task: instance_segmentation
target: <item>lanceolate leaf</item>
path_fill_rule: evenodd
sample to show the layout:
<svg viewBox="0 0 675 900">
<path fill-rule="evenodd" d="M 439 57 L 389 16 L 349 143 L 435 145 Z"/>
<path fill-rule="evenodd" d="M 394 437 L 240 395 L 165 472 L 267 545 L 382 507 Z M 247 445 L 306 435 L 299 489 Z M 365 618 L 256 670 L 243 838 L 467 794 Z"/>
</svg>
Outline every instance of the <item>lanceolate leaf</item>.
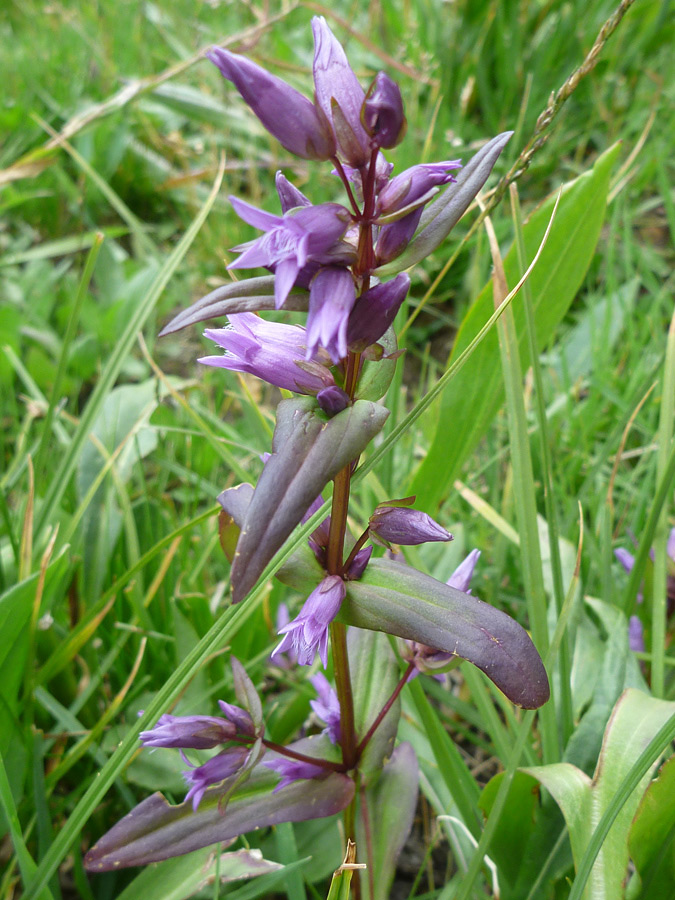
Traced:
<svg viewBox="0 0 675 900">
<path fill-rule="evenodd" d="M 377 271 L 378 276 L 388 277 L 412 266 L 424 259 L 438 247 L 457 223 L 486 181 L 499 156 L 514 132 L 504 132 L 486 143 L 479 151 L 458 173 L 456 183 L 452 184 L 436 199 L 427 207 L 421 217 L 419 226 L 413 238 L 401 256 Z"/>
<path fill-rule="evenodd" d="M 378 778 L 365 791 L 365 801 L 367 808 L 367 825 L 363 815 L 359 816 L 357 827 L 357 846 L 359 850 L 359 863 L 366 860 L 366 847 L 371 847 L 372 858 L 368 858 L 369 870 L 361 876 L 362 894 L 364 900 L 388 900 L 397 860 L 411 830 L 417 805 L 418 793 L 418 765 L 415 752 L 411 744 L 406 742 L 399 745 L 381 771 Z M 371 833 L 366 837 L 366 827 Z"/>
<path fill-rule="evenodd" d="M 574 765 L 564 763 L 522 769 L 533 776 L 551 793 L 563 812 L 568 828 L 575 863 L 578 867 L 595 828 L 626 776 L 654 736 L 675 712 L 675 703 L 656 699 L 634 689 L 628 689 L 622 695 L 616 705 L 606 729 L 599 760 L 592 780 Z M 584 900 L 611 900 L 622 895 L 622 888 L 628 863 L 628 839 L 631 825 L 641 799 L 648 785 L 651 773 L 647 773 L 626 801 L 609 832 L 595 862 L 584 892 Z"/>
<path fill-rule="evenodd" d="M 219 520 L 220 539 L 222 548 L 231 563 L 234 558 L 238 537 L 254 492 L 254 487 L 246 482 L 221 493 L 218 498 L 223 508 Z M 321 581 L 325 573 L 307 542 L 303 542 L 285 563 L 277 570 L 276 577 L 283 583 L 302 593 L 309 594 Z"/>
<path fill-rule="evenodd" d="M 272 455 L 266 464 L 247 511 L 235 553 L 231 576 L 234 602 L 242 600 L 253 586 L 269 561 L 300 521 L 310 505 L 327 483 L 344 467 L 357 458 L 383 426 L 389 411 L 368 401 L 358 401 L 327 421 L 311 398 L 297 400 L 282 401 L 278 408 Z"/>
<path fill-rule="evenodd" d="M 230 800 L 224 813 L 219 805 L 221 790 L 217 788 L 208 789 L 195 813 L 190 802 L 172 806 L 159 792 L 150 796 L 119 822 L 90 849 L 85 858 L 85 866 L 92 871 L 105 871 L 124 867 L 144 865 L 182 854 L 219 842 L 223 842 L 254 829 L 290 821 L 301 821 L 333 815 L 346 807 L 352 799 L 354 789 L 353 782 L 346 776 L 334 772 L 320 780 L 300 780 L 275 793 L 271 791 L 279 780 L 277 775 L 263 766 L 258 766 L 249 781 Z"/>
<path fill-rule="evenodd" d="M 160 332 L 160 337 L 176 332 L 188 326 L 218 317 L 241 312 L 252 312 L 275 309 L 274 290 L 274 276 L 270 275 L 233 282 L 220 287 L 196 301 L 172 319 Z M 289 295 L 284 305 L 285 310 L 304 311 L 308 310 L 309 292 L 296 287 Z"/>
<path fill-rule="evenodd" d="M 384 559 L 372 560 L 361 580 L 347 583 L 347 595 L 339 617 L 348 624 L 392 634 L 452 653 L 471 662 L 484 672 L 511 701 L 524 708 L 538 708 L 549 699 L 549 683 L 544 666 L 526 631 L 511 617 L 474 597 L 456 590 L 410 567 Z"/>
<path fill-rule="evenodd" d="M 593 256 L 603 222 L 610 174 L 619 149 L 618 144 L 601 155 L 592 168 L 567 186 L 561 198 L 549 238 L 529 279 L 533 302 L 539 348 L 545 347 L 578 291 Z M 497 331 L 493 328 L 443 393 L 440 408 L 434 407 L 437 422 L 435 437 L 407 492 L 416 494 L 419 507 L 433 514 L 439 500 L 451 487 L 463 464 L 487 429 L 503 401 L 504 391 L 500 373 Z M 464 351 L 494 311 L 492 284 L 491 280 L 470 308 L 460 327 L 450 358 L 451 363 Z M 533 258 L 548 224 L 555 196 L 535 211 L 522 229 L 529 261 Z M 513 306 L 523 370 L 530 366 L 523 306 L 516 302 Z M 504 258 L 505 277 L 511 289 L 520 276 L 515 246 Z"/>
</svg>

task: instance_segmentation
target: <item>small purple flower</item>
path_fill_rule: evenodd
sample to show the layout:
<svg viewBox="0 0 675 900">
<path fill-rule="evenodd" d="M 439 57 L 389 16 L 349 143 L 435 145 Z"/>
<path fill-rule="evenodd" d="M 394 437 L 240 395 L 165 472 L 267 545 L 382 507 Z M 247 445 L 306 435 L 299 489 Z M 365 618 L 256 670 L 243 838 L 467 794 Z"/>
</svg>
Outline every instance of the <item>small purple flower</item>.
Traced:
<svg viewBox="0 0 675 900">
<path fill-rule="evenodd" d="M 347 327 L 350 315 L 356 299 L 354 281 L 349 268 L 330 266 L 319 269 L 311 282 L 309 308 L 307 323 L 307 358 L 310 359 L 320 345 L 325 349 L 336 364 L 347 355 Z"/>
<path fill-rule="evenodd" d="M 194 810 L 196 811 L 207 788 L 223 781 L 238 772 L 244 765 L 249 753 L 249 748 L 242 746 L 232 746 L 223 751 L 200 766 L 193 766 L 182 753 L 184 761 L 190 768 L 182 774 L 190 788 L 185 798 L 185 802 L 192 800 Z"/>
<path fill-rule="evenodd" d="M 291 153 L 306 159 L 326 160 L 335 155 L 335 143 L 333 135 L 324 115 L 305 97 L 285 82 L 244 57 L 215 46 L 206 57 L 218 67 L 224 77 L 233 83 L 243 98 L 268 131 Z"/>
<path fill-rule="evenodd" d="M 286 178 L 280 170 L 276 174 L 275 179 L 275 183 L 283 215 L 292 209 L 308 207 L 312 205 L 310 200 Z"/>
<path fill-rule="evenodd" d="M 379 233 L 376 249 L 379 264 L 391 261 L 403 251 L 413 236 L 420 220 L 425 203 L 431 199 L 437 187 L 455 180 L 451 170 L 461 167 L 459 160 L 429 164 L 423 164 L 410 168 L 389 181 L 378 196 L 378 209 L 381 216 L 391 216 L 400 213 L 400 217 L 383 225 Z"/>
<path fill-rule="evenodd" d="M 328 628 L 338 613 L 346 594 L 344 581 L 338 575 L 326 576 L 310 595 L 297 618 L 281 629 L 279 633 L 284 635 L 282 640 L 271 656 L 293 649 L 297 654 L 299 665 L 311 665 L 317 652 L 325 669 L 327 665 Z"/>
<path fill-rule="evenodd" d="M 376 285 L 359 297 L 349 317 L 347 328 L 347 344 L 351 350 L 361 352 L 381 338 L 393 322 L 401 305 L 406 298 L 410 285 L 410 277 L 405 273 L 401 273 L 390 281 Z"/>
<path fill-rule="evenodd" d="M 244 312 L 228 316 L 229 328 L 206 329 L 204 335 L 226 351 L 225 355 L 201 357 L 198 361 L 203 364 L 252 374 L 273 385 L 300 393 L 314 394 L 334 384 L 333 377 L 328 368 L 318 360 L 305 362 L 307 337 L 305 329 L 299 326 L 268 322 L 254 314 Z"/>
<path fill-rule="evenodd" d="M 645 652 L 644 632 L 642 623 L 640 619 L 637 615 L 631 615 L 629 619 L 628 633 L 629 647 L 633 652 Z"/>
<path fill-rule="evenodd" d="M 476 564 L 481 555 L 481 551 L 477 549 L 473 549 L 456 568 L 446 583 L 449 586 L 465 593 L 471 593 L 470 584 Z"/>
<path fill-rule="evenodd" d="M 227 268 L 249 268 L 264 267 L 272 269 L 275 274 L 275 304 L 277 309 L 282 307 L 303 268 L 313 262 L 320 263 L 333 261 L 330 252 L 344 234 L 351 220 L 349 212 L 340 204 L 330 203 L 293 209 L 280 216 L 263 211 L 235 197 L 229 198 L 237 214 L 250 225 L 265 232 L 262 237 L 234 248 L 242 255 Z"/>
<path fill-rule="evenodd" d="M 386 73 L 379 71 L 376 76 L 368 91 L 362 108 L 361 119 L 365 129 L 378 147 L 391 148 L 396 146 L 405 136 L 407 125 L 404 113 L 403 103 L 399 86 Z"/>
<path fill-rule="evenodd" d="M 344 410 L 350 404 L 350 396 L 343 390 L 336 385 L 332 385 L 320 391 L 317 395 L 317 401 L 322 410 L 331 417 Z"/>
<path fill-rule="evenodd" d="M 267 761 L 262 764 L 273 770 L 278 774 L 282 776 L 282 781 L 274 788 L 273 793 L 276 793 L 286 786 L 291 784 L 295 781 L 303 779 L 311 779 L 325 777 L 327 773 L 327 769 L 321 766 L 315 765 L 303 761 L 282 757 Z"/>
<path fill-rule="evenodd" d="M 355 556 L 346 573 L 346 577 L 350 580 L 358 580 L 363 575 L 372 554 L 373 548 L 371 545 L 358 551 Z"/>
<path fill-rule="evenodd" d="M 370 519 L 370 535 L 386 544 L 391 543 L 403 545 L 415 545 L 427 542 L 452 540 L 452 535 L 443 528 L 424 512 L 399 506 L 379 505 Z"/>
<path fill-rule="evenodd" d="M 228 741 L 237 734 L 237 725 L 225 718 L 206 716 L 176 716 L 169 714 L 163 714 L 152 729 L 140 733 L 139 738 L 145 747 L 153 747 L 195 749 L 210 749 Z"/>
<path fill-rule="evenodd" d="M 254 737 L 256 733 L 255 726 L 251 716 L 248 711 L 235 705 L 222 700 L 218 700 L 218 704 L 226 717 L 235 727 L 236 734 Z"/>
<path fill-rule="evenodd" d="M 368 161 L 370 154 L 370 140 L 361 122 L 361 111 L 365 98 L 364 92 L 348 62 L 343 48 L 337 40 L 323 17 L 315 17 L 312 21 L 315 49 L 313 66 L 316 102 L 323 111 L 333 130 L 340 156 L 351 166 L 360 167 Z"/>
<path fill-rule="evenodd" d="M 666 549 L 667 557 L 667 585 L 666 590 L 669 603 L 669 616 L 675 604 L 675 527 L 669 533 Z M 613 552 L 616 558 L 627 572 L 631 572 L 635 563 L 635 558 L 630 552 L 622 548 L 618 548 Z M 641 591 L 637 594 L 637 603 L 643 603 L 643 595 Z M 654 551 L 652 547 L 649 554 L 651 560 L 654 561 Z"/>
<path fill-rule="evenodd" d="M 336 692 L 322 673 L 318 673 L 309 679 L 316 690 L 319 699 L 310 701 L 310 706 L 318 717 L 326 726 L 323 733 L 327 734 L 333 744 L 338 744 L 340 740 L 340 705 Z"/>
</svg>

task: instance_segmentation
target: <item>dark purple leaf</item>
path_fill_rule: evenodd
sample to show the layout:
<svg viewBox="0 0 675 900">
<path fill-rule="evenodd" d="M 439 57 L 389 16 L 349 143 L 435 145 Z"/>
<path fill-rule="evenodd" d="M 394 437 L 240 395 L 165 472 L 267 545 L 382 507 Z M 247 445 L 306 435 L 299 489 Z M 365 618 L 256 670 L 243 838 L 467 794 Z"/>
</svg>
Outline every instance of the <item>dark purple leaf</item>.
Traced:
<svg viewBox="0 0 675 900">
<path fill-rule="evenodd" d="M 274 286 L 274 274 L 234 282 L 221 286 L 198 300 L 173 318 L 160 332 L 160 337 L 176 332 L 190 325 L 231 314 L 275 309 Z M 309 302 L 309 292 L 302 289 L 293 289 L 283 305 L 286 310 L 307 311 Z"/>
<path fill-rule="evenodd" d="M 351 802 L 354 790 L 353 781 L 346 776 L 334 772 L 320 780 L 299 781 L 275 793 L 271 792 L 280 779 L 271 771 L 260 764 L 239 795 L 235 793 L 224 812 L 219 805 L 221 788 L 209 788 L 195 813 L 190 802 L 171 806 L 160 792 L 150 796 L 119 822 L 90 849 L 85 858 L 86 869 L 95 872 L 144 865 L 177 856 L 270 825 L 325 817 L 340 812 Z"/>
<path fill-rule="evenodd" d="M 301 520 L 310 505 L 329 481 L 343 468 L 357 458 L 383 426 L 389 411 L 371 402 L 360 400 L 327 421 L 310 399 L 284 400 L 278 407 L 272 454 L 264 468 L 247 511 L 238 542 L 231 573 L 234 603 L 242 600 L 255 584 L 267 564 Z"/>
<path fill-rule="evenodd" d="M 407 269 L 424 259 L 440 245 L 467 209 L 486 181 L 499 156 L 514 132 L 504 132 L 486 143 L 470 161 L 458 172 L 455 183 L 449 185 L 446 190 L 429 205 L 423 213 L 414 236 L 403 253 L 390 263 L 375 271 L 378 277 L 387 277 Z"/>
<path fill-rule="evenodd" d="M 526 631 L 510 616 L 472 596 L 456 590 L 410 567 L 385 559 L 377 559 L 370 562 L 361 580 L 347 583 L 347 597 L 343 604 L 339 618 L 348 624 L 400 636 L 453 654 L 469 661 L 481 669 L 512 702 L 524 708 L 538 708 L 549 699 L 549 683 L 542 661 Z"/>
</svg>

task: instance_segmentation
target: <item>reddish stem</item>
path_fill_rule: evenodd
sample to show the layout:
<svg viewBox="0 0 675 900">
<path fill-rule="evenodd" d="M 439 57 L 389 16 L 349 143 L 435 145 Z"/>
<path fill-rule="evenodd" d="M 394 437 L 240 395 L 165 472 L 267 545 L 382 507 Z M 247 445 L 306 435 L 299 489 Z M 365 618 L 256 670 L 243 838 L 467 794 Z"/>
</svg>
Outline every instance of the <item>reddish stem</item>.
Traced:
<svg viewBox="0 0 675 900">
<path fill-rule="evenodd" d="M 360 742 L 357 748 L 357 757 L 361 756 L 371 738 L 393 705 L 407 681 L 414 668 L 414 663 L 410 662 L 405 672 L 393 692 L 372 724 L 364 737 Z"/>
</svg>

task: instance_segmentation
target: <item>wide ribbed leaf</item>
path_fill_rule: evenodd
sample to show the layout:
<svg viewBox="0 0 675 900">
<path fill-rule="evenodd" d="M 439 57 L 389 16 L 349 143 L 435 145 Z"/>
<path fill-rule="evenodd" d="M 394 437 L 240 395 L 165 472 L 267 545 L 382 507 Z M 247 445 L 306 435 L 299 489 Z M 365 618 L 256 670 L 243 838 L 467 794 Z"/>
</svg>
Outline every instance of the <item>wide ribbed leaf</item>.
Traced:
<svg viewBox="0 0 675 900">
<path fill-rule="evenodd" d="M 438 247 L 457 223 L 486 181 L 499 156 L 514 132 L 504 132 L 486 143 L 478 152 L 458 173 L 456 183 L 452 184 L 424 210 L 415 234 L 403 253 L 390 263 L 377 270 L 378 277 L 388 277 L 409 268 L 424 259 Z"/>
<path fill-rule="evenodd" d="M 481 669 L 512 702 L 524 708 L 538 708 L 549 699 L 549 684 L 544 666 L 526 631 L 507 614 L 472 596 L 456 590 L 408 566 L 385 559 L 371 560 L 361 580 L 347 583 L 347 596 L 340 613 L 340 619 L 348 624 L 400 636 L 455 655 L 469 661 Z"/>
<path fill-rule="evenodd" d="M 190 325 L 233 313 L 252 312 L 275 309 L 274 288 L 274 275 L 268 275 L 229 283 L 218 288 L 196 301 L 172 319 L 160 332 L 160 337 L 176 332 Z M 296 287 L 289 295 L 284 304 L 284 310 L 303 311 L 308 310 L 309 292 Z"/>
<path fill-rule="evenodd" d="M 231 575 L 234 603 L 242 600 L 254 585 L 267 564 L 301 520 L 310 505 L 329 481 L 343 468 L 357 458 L 383 426 L 389 411 L 371 402 L 360 400 L 327 421 L 312 398 L 282 401 L 278 408 L 272 455 L 266 464 L 248 507 L 235 552 Z"/>
<path fill-rule="evenodd" d="M 177 856 L 270 825 L 325 817 L 341 812 L 351 801 L 354 790 L 353 782 L 345 775 L 332 773 L 322 780 L 301 780 L 285 787 L 274 794 L 272 790 L 280 778 L 267 767 L 258 766 L 243 788 L 234 794 L 224 812 L 219 805 L 221 790 L 213 787 L 207 790 L 197 810 L 193 811 L 191 802 L 171 806 L 161 793 L 156 793 L 146 799 L 119 822 L 90 849 L 85 858 L 85 867 L 92 871 L 105 871 L 124 867 L 144 865 Z"/>
</svg>

